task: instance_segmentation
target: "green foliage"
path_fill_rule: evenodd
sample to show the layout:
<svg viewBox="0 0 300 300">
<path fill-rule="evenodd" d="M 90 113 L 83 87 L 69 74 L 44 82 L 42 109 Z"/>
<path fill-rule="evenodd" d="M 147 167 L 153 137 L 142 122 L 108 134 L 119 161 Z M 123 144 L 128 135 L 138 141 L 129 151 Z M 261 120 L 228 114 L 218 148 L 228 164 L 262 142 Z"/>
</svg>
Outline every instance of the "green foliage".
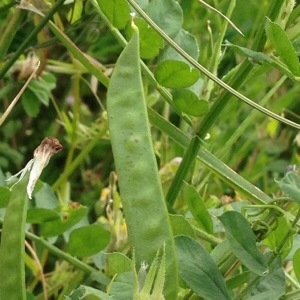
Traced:
<svg viewBox="0 0 300 300">
<path fill-rule="evenodd" d="M 189 90 L 185 89 L 175 89 L 173 93 L 173 97 L 174 105 L 180 110 L 184 113 L 185 113 L 191 116 L 198 117 L 205 115 L 208 112 L 209 108 L 207 101 L 198 98 L 196 94 Z"/>
<path fill-rule="evenodd" d="M 113 298 L 109 296 L 103 292 L 94 288 L 86 286 L 80 286 L 80 287 L 73 291 L 70 295 L 66 297 L 66 299 L 71 300 L 76 300 L 80 299 L 85 300 L 99 300 L 97 299 L 108 300 Z"/>
<path fill-rule="evenodd" d="M 146 9 L 146 11 L 150 18 L 167 34 L 172 38 L 176 37 L 180 30 L 182 25 L 183 19 L 182 9 L 178 3 L 172 0 L 167 0 L 162 2 L 158 0 L 154 0 L 149 3 Z"/>
<path fill-rule="evenodd" d="M 300 179 L 298 175 L 296 173 L 292 172 L 288 172 L 281 180 L 277 181 L 276 181 L 282 191 L 288 196 L 299 204 L 300 198 Z"/>
<path fill-rule="evenodd" d="M 261 276 L 266 275 L 268 272 L 267 264 L 263 256 L 256 246 L 256 240 L 252 230 L 247 222 L 242 215 L 237 212 L 233 211 L 228 211 L 223 214 L 220 219 L 224 226 L 226 235 L 232 249 L 235 254 L 240 260 L 244 264 L 248 267 L 250 271 Z"/>
<path fill-rule="evenodd" d="M 192 289 L 200 296 L 206 299 L 231 299 L 226 287 L 225 281 L 213 260 L 207 251 L 196 242 L 196 241 L 184 236 L 180 236 L 175 239 L 179 263 L 179 272 L 180 276 L 186 283 Z"/>
<path fill-rule="evenodd" d="M 110 238 L 110 233 L 101 226 L 99 225 L 88 225 L 90 226 L 85 226 L 75 229 L 71 232 L 67 246 L 67 252 L 77 257 L 81 257 L 90 256 L 94 254 L 99 252 L 105 248 L 109 242 Z M 96 244 L 95 241 L 99 241 Z"/>
<path fill-rule="evenodd" d="M 187 203 L 189 210 L 193 216 L 195 221 L 199 224 L 199 226 L 209 233 L 213 233 L 213 224 L 212 220 L 203 200 L 200 196 L 197 191 L 193 186 L 186 184 L 184 187 L 183 191 L 185 200 Z"/>
<path fill-rule="evenodd" d="M 295 253 L 293 257 L 293 265 L 295 274 L 298 281 L 299 281 L 300 277 L 300 249 L 298 249 Z"/>
<path fill-rule="evenodd" d="M 140 54 L 140 57 L 144 59 L 149 59 L 154 58 L 158 55 L 161 48 L 163 48 L 163 40 L 159 34 L 154 31 L 152 27 L 149 27 L 145 20 L 141 18 L 135 18 L 135 25 L 138 27 L 139 31 Z M 128 22 L 128 24 L 126 28 L 127 36 L 130 38 L 134 32 L 132 28 Z"/>
<path fill-rule="evenodd" d="M 285 292 L 285 276 L 284 271 L 282 267 L 282 262 L 280 257 L 276 257 L 276 258 L 269 266 L 269 271 L 267 275 L 259 278 L 258 282 L 247 292 L 247 299 L 279 299 Z M 270 257 L 267 252 L 266 259 Z M 250 278 L 250 283 L 254 277 Z"/>
<path fill-rule="evenodd" d="M 272 45 L 275 49 L 278 55 L 291 71 L 291 72 L 297 76 L 299 76 L 300 69 L 299 68 L 299 63 L 297 55 L 291 41 L 289 39 L 287 35 L 279 25 L 267 19 L 266 26 L 266 33 Z"/>
<path fill-rule="evenodd" d="M 46 222 L 42 224 L 41 225 L 41 235 L 45 237 L 57 236 L 63 233 L 67 230 L 74 226 L 76 224 L 86 216 L 87 211 L 87 207 L 79 207 L 77 208 L 71 208 L 65 211 L 63 211 L 63 215 L 58 219 Z"/>
<path fill-rule="evenodd" d="M 300 6 L 293 1 L 252 1 L 246 7 L 241 0 L 211 1 L 212 10 L 204 1 L 146 0 L 41 1 L 37 7 L 34 2 L 22 1 L 17 4 L 5 0 L 0 6 L 0 101 L 2 109 L 0 155 L 0 222 L 2 226 L 0 252 L 0 299 L 150 299 L 300 299 L 299 204 L 300 179 L 297 170 L 300 161 L 299 122 L 299 68 Z M 33 151 L 45 136 L 58 137 L 64 149 L 53 158 L 37 182 L 32 201 L 27 200 L 25 177 L 13 187 L 7 179 L 22 168 L 33 155 Z M 27 82 L 33 72 L 35 78 Z"/>
<path fill-rule="evenodd" d="M 290 225 L 288 221 L 285 217 L 280 217 L 275 221 L 277 222 L 276 227 L 267 237 L 264 241 L 264 242 L 268 247 L 274 251 L 277 251 L 277 249 L 280 245 L 281 244 L 284 237 L 288 235 L 288 237 L 286 240 L 284 245 L 282 245 L 281 251 L 280 255 L 284 258 L 290 253 L 293 243 L 293 235 L 289 235 L 289 232 L 291 229 Z"/>
<path fill-rule="evenodd" d="M 35 117 L 39 114 L 40 110 L 40 103 L 48 107 L 50 99 L 51 94 L 51 90 L 53 90 L 56 86 L 56 82 L 55 84 L 56 79 L 54 75 L 49 73 L 47 75 L 46 73 L 38 79 L 31 82 L 27 89 L 22 96 L 22 103 L 25 111 L 28 116 Z"/>
<path fill-rule="evenodd" d="M 108 19 L 112 24 L 114 26 L 119 29 L 120 29 L 124 28 L 127 23 L 129 19 L 129 15 L 130 9 L 128 4 L 126 0 L 117 0 L 112 2 L 108 2 L 104 0 L 98 0 L 98 2 L 99 6 Z"/>
<path fill-rule="evenodd" d="M 154 74 L 157 81 L 162 85 L 169 88 L 181 88 L 190 86 L 197 81 L 199 77 L 199 73 L 196 69 L 192 69 L 185 63 L 180 61 L 172 60 L 166 60 L 161 63 L 157 67 Z"/>
</svg>

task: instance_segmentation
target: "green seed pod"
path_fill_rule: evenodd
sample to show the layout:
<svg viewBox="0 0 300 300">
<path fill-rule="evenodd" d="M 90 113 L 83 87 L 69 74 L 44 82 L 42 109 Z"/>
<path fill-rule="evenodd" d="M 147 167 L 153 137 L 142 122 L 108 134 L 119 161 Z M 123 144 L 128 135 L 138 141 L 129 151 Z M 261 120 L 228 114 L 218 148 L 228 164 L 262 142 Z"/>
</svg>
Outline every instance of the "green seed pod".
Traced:
<svg viewBox="0 0 300 300">
<path fill-rule="evenodd" d="M 29 175 L 27 174 L 20 182 L 13 187 L 11 194 L 10 200 L 7 207 L 3 225 L 1 237 L 0 256 L 0 300 L 13 299 L 24 300 L 26 299 L 25 276 L 24 254 L 25 226 L 28 201 L 28 197 L 26 192 Z"/>
<path fill-rule="evenodd" d="M 163 194 L 152 143 L 149 123 L 141 76 L 139 53 L 139 36 L 138 29 L 133 25 L 134 33 L 130 41 L 119 57 L 108 88 L 107 103 L 111 141 L 124 211 L 128 230 L 129 239 L 135 251 L 138 266 L 143 261 L 150 265 L 159 249 L 166 245 L 166 284 L 164 292 L 166 299 L 177 299 L 177 265 L 173 238 L 166 205 Z"/>
</svg>

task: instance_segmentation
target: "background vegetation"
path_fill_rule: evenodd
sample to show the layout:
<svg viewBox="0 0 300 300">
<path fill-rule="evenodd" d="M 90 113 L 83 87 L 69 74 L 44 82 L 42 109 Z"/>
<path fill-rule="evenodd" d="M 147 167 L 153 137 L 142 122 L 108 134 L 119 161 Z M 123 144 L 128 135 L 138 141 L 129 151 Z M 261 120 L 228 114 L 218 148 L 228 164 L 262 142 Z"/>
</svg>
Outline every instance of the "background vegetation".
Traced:
<svg viewBox="0 0 300 300">
<path fill-rule="evenodd" d="M 2 233 L 0 251 L 0 299 L 292 299 L 300 299 L 300 249 L 299 228 L 300 180 L 297 173 L 300 146 L 299 63 L 300 7 L 296 1 L 256 1 L 228 0 L 220 1 L 128 0 L 14 1 L 2 0 L 0 10 L 0 97 L 2 110 L 0 139 L 0 197 Z M 53 157 L 36 185 L 32 201 L 26 197 L 27 176 L 13 187 L 7 178 L 20 171 L 33 156 L 33 152 L 46 136 L 57 137 L 64 149 Z M 20 92 L 30 75 L 36 73 L 25 90 Z M 20 99 L 10 112 L 9 104 Z"/>
</svg>

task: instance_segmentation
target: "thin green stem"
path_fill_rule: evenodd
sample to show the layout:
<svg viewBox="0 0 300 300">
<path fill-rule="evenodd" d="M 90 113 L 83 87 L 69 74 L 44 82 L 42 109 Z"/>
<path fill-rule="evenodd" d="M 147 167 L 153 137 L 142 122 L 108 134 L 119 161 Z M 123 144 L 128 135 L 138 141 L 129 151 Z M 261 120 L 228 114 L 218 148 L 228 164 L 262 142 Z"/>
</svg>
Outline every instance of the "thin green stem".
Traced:
<svg viewBox="0 0 300 300">
<path fill-rule="evenodd" d="M 285 272 L 285 276 L 290 284 L 294 287 L 297 288 L 297 289 L 299 293 L 300 287 L 300 285 L 298 281 L 292 277 L 289 273 Z M 283 298 L 286 299 L 286 298 L 287 297 Z"/>
<path fill-rule="evenodd" d="M 264 205 L 254 205 L 256 206 L 250 205 L 252 206 L 248 205 L 243 206 L 242 211 L 243 211 L 247 209 L 259 208 L 266 209 L 274 209 L 274 210 L 279 212 L 283 215 L 286 215 L 286 212 L 280 207 L 276 205 L 268 204 Z"/>
<path fill-rule="evenodd" d="M 76 147 L 76 143 L 78 135 L 79 119 L 80 98 L 80 93 L 79 89 L 80 83 L 80 76 L 79 74 L 75 74 L 72 79 L 72 86 L 74 103 L 72 107 L 73 109 L 72 130 L 70 136 L 69 135 L 71 145 L 69 150 L 68 153 L 65 165 L 64 172 L 69 169 L 69 167 L 72 162 Z"/>
<path fill-rule="evenodd" d="M 300 125 L 281 116 L 276 114 L 269 110 L 261 106 L 255 102 L 238 92 L 233 88 L 224 82 L 209 71 L 206 68 L 196 61 L 189 55 L 175 42 L 154 22 L 152 20 L 140 7 L 134 0 L 127 0 L 130 4 L 142 17 L 163 39 L 193 66 L 217 84 L 234 96 L 238 98 L 254 108 L 274 119 L 275 119 L 285 124 L 295 128 L 300 129 Z M 203 137 L 202 130 L 198 133 L 201 133 L 200 137 Z M 218 115 L 220 112 L 218 109 Z"/>
<path fill-rule="evenodd" d="M 291 234 L 292 232 L 293 234 L 294 229 L 297 225 L 297 224 L 300 219 L 300 209 L 299 209 L 295 218 L 292 224 L 290 229 L 289 229 L 284 237 L 281 241 L 277 248 L 276 247 L 276 252 L 279 253 L 283 250 L 282 249 L 287 241 Z M 269 264 L 270 264 L 274 261 L 275 257 L 275 256 L 271 258 L 270 257 Z"/>
<path fill-rule="evenodd" d="M 209 70 L 210 70 L 212 74 L 217 75 L 217 71 L 219 62 L 219 57 L 221 50 L 222 45 L 224 38 L 228 25 L 228 21 L 232 14 L 236 3 L 236 0 L 231 0 L 228 9 L 226 16 L 227 18 L 225 22 L 223 24 L 220 30 L 220 35 L 219 33 L 218 38 L 214 46 L 212 54 L 209 65 Z M 210 95 L 213 88 L 213 82 L 212 80 L 208 80 L 203 88 L 203 93 L 205 99 L 208 100 L 210 99 Z M 203 3 L 202 1 L 199 2 Z"/>
<path fill-rule="evenodd" d="M 6 54 L 16 33 L 23 15 L 21 15 L 21 11 L 18 9 L 19 10 L 14 10 L 9 13 L 6 18 L 5 25 L 6 25 L 4 31 L 1 36 L 0 39 L 0 61 L 2 61 Z"/>
<path fill-rule="evenodd" d="M 170 92 L 165 88 L 158 84 L 153 74 L 142 60 L 140 60 L 142 72 L 146 76 L 153 86 L 155 86 L 158 91 L 161 95 L 174 110 L 187 124 L 192 125 L 192 123 L 189 117 L 185 115 L 175 107 Z M 110 22 L 101 10 L 99 6 L 95 0 L 91 0 L 92 5 L 93 4 L 99 15 L 116 39 L 120 44 L 124 48 L 128 43 L 119 30 L 116 29 Z"/>
<path fill-rule="evenodd" d="M 212 125 L 218 117 L 229 102 L 232 96 L 227 90 L 223 90 L 222 94 L 217 99 L 212 106 L 210 110 L 204 117 L 200 124 L 198 134 L 200 137 L 204 137 L 207 133 Z M 229 80 L 228 84 L 236 89 L 243 83 L 252 69 L 252 65 L 248 60 L 244 60 L 238 67 L 233 76 Z M 254 39 L 252 49 L 255 51 L 262 51 L 263 48 L 266 41 L 265 31 L 263 26 L 257 26 L 258 30 L 257 32 L 253 33 Z M 264 14 L 272 20 L 276 17 L 283 2 L 277 1 L 271 3 L 268 7 L 268 11 Z"/>
<path fill-rule="evenodd" d="M 25 231 L 25 236 L 31 240 L 37 242 L 41 244 L 53 254 L 62 259 L 66 261 L 88 274 L 95 272 L 99 271 L 98 270 L 88 265 L 69 254 L 61 250 L 49 242 L 42 238 L 36 235 L 29 232 L 30 231 Z"/>
<path fill-rule="evenodd" d="M 257 111 L 253 110 L 254 111 L 251 111 L 247 118 L 243 121 L 235 131 L 225 143 L 223 147 L 218 151 L 216 155 L 219 157 L 223 157 L 228 152 L 230 148 L 245 131 L 247 127 L 254 123 L 254 120 L 257 114 Z M 287 78 L 288 77 L 284 75 L 278 80 L 272 88 L 263 98 L 259 103 L 261 105 L 265 105 L 274 95 Z"/>
<path fill-rule="evenodd" d="M 195 226 L 192 226 L 192 227 L 195 231 L 197 236 L 203 240 L 209 242 L 210 244 L 215 246 L 223 242 L 223 240 L 216 237 L 206 232 Z"/>
<path fill-rule="evenodd" d="M 204 137 L 200 135 L 196 138 L 193 138 L 190 143 L 185 154 L 181 163 L 176 173 L 166 197 L 167 203 L 172 207 L 177 198 L 183 184 L 183 180 L 186 178 L 188 173 L 196 158 L 198 153 L 201 146 L 201 138 Z M 214 53 L 219 53 L 228 22 L 226 22 L 221 32 L 221 36 L 218 40 L 216 47 L 217 47 Z M 216 55 L 212 57 L 211 64 L 211 71 L 212 71 L 211 75 L 215 77 L 214 74 L 216 73 L 218 64 L 218 56 Z M 209 81 L 206 87 L 207 91 L 207 99 L 209 98 L 213 85 L 213 81 Z M 227 13 L 229 17 L 233 11 L 235 4 L 235 0 L 232 0 Z M 177 48 L 179 49 L 185 53 L 180 47 Z"/>
<path fill-rule="evenodd" d="M 49 20 L 48 25 L 51 30 L 60 41 L 79 62 L 92 74 L 106 87 L 108 86 L 109 79 L 103 72 L 103 68 L 99 62 L 93 59 L 83 52 L 52 22 Z M 43 13 L 31 5 L 29 4 L 25 4 L 20 8 L 31 11 L 43 17 L 45 17 Z M 58 0 L 63 2 L 65 0 Z"/>
<path fill-rule="evenodd" d="M 31 42 L 36 36 L 44 27 L 49 21 L 59 8 L 64 2 L 66 0 L 58 0 L 50 10 L 44 17 L 40 23 L 33 29 L 24 41 L 18 48 L 16 52 L 14 53 L 10 59 L 3 67 L 0 71 L 0 79 L 2 79 L 6 73 L 14 63 L 24 51 L 30 44 Z"/>
<path fill-rule="evenodd" d="M 88 142 L 86 146 L 82 149 L 76 158 L 70 163 L 68 167 L 60 176 L 55 182 L 52 186 L 52 189 L 55 191 L 72 173 L 82 162 L 90 152 L 97 144 L 101 138 L 103 134 L 99 134 L 99 135 Z"/>
<path fill-rule="evenodd" d="M 16 2 L 15 1 L 11 1 L 11 2 L 5 5 L 0 7 L 1 14 L 2 13 L 3 13 L 7 10 L 16 5 Z"/>
<path fill-rule="evenodd" d="M 180 191 L 187 174 L 190 172 L 195 160 L 199 150 L 200 149 L 201 141 L 197 136 L 196 136 L 191 139 L 191 140 L 177 171 L 175 175 L 171 185 L 166 196 L 166 200 L 168 204 L 172 207 L 174 204 Z"/>
<path fill-rule="evenodd" d="M 202 147 L 199 150 L 197 158 L 210 170 L 225 182 L 233 188 L 242 194 L 255 204 L 262 205 L 270 202 L 273 200 L 271 198 L 249 182 L 245 179 L 236 173 L 221 161 L 208 151 Z M 148 114 L 151 124 L 167 135 L 176 143 L 183 148 L 187 148 L 191 138 L 176 127 L 168 122 L 155 111 L 148 107 Z"/>
<path fill-rule="evenodd" d="M 284 296 L 284 300 L 291 300 L 300 299 L 300 289 L 297 289 L 297 290 L 287 293 Z"/>
</svg>

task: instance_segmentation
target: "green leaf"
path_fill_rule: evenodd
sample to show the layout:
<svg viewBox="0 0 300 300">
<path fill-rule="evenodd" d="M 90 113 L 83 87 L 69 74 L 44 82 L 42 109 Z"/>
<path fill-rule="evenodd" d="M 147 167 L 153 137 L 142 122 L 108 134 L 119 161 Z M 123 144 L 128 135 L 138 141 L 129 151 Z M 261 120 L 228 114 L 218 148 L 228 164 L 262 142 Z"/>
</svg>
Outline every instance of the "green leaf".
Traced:
<svg viewBox="0 0 300 300">
<path fill-rule="evenodd" d="M 269 267 L 269 272 L 266 276 L 260 277 L 258 282 L 248 291 L 247 296 L 247 300 L 267 300 L 269 299 L 276 300 L 280 299 L 281 296 L 285 294 L 285 287 L 286 283 L 284 271 L 281 259 L 278 255 Z M 257 279 L 257 275 L 251 274 L 249 282 L 251 285 L 251 281 Z M 266 260 L 269 260 L 273 254 L 269 252 L 265 257 Z"/>
<path fill-rule="evenodd" d="M 200 226 L 202 228 L 207 232 L 209 233 L 213 233 L 213 223 L 209 213 L 208 212 L 202 198 L 200 196 L 196 189 L 190 185 L 186 183 L 185 183 L 184 187 L 183 192 L 184 197 L 188 205 L 188 207 L 194 218 Z"/>
<path fill-rule="evenodd" d="M 68 13 L 67 15 L 68 21 L 72 24 L 73 24 L 80 20 L 81 16 L 82 16 L 83 6 L 83 0 L 76 0 L 72 6 L 72 7 Z"/>
<path fill-rule="evenodd" d="M 208 111 L 209 109 L 208 102 L 202 99 L 199 99 L 196 94 L 195 95 L 192 91 L 185 89 L 175 89 L 173 93 L 173 100 L 176 107 L 182 112 L 192 116 L 199 117 L 205 115 Z"/>
<path fill-rule="evenodd" d="M 198 61 L 199 55 L 199 49 L 198 44 L 196 39 L 193 35 L 186 31 L 182 29 L 181 29 L 177 35 L 174 39 L 174 40 L 182 49 L 183 50 L 195 60 Z M 161 62 L 162 61 L 170 59 L 182 61 L 187 63 L 186 59 L 181 56 L 174 48 L 170 46 L 166 46 L 160 58 Z"/>
<path fill-rule="evenodd" d="M 109 242 L 110 238 L 110 232 L 102 227 L 101 225 L 90 225 L 75 229 L 71 232 L 68 244 L 67 245 L 67 251 L 74 256 L 81 257 L 90 256 L 97 253 L 105 248 Z"/>
<path fill-rule="evenodd" d="M 298 76 L 300 75 L 299 62 L 297 54 L 292 44 L 284 30 L 278 24 L 273 22 L 267 18 L 266 23 L 266 33 L 271 43 L 279 56 L 289 69 L 294 75 Z"/>
<path fill-rule="evenodd" d="M 300 283 L 300 248 L 294 253 L 293 260 L 293 269 L 295 273 L 297 279 Z"/>
<path fill-rule="evenodd" d="M 40 109 L 40 105 L 41 103 L 35 94 L 29 88 L 25 90 L 22 96 L 21 101 L 23 107 L 27 115 L 31 117 L 36 117 L 38 114 Z"/>
<path fill-rule="evenodd" d="M 138 27 L 140 35 L 139 43 L 140 45 L 140 54 L 141 58 L 146 59 L 155 58 L 153 57 L 157 56 L 164 43 L 162 38 L 153 28 L 148 25 L 144 19 L 140 18 L 134 18 L 134 22 L 137 27 Z M 132 28 L 129 23 L 126 28 L 126 32 L 128 37 L 130 38 L 132 36 L 133 32 Z"/>
<path fill-rule="evenodd" d="M 168 35 L 173 38 L 178 34 L 181 28 L 183 20 L 183 13 L 181 8 L 178 2 L 174 0 L 163 0 L 165 1 L 157 0 L 152 0 L 146 10 L 147 13 L 152 20 Z"/>
<path fill-rule="evenodd" d="M 69 296 L 65 296 L 65 299 L 70 300 L 112 300 L 113 298 L 102 291 L 88 286 L 85 286 L 81 285 L 80 287 L 72 291 L 72 292 Z"/>
<path fill-rule="evenodd" d="M 195 238 L 195 233 L 193 229 L 188 221 L 184 216 L 180 215 L 170 215 L 170 220 L 172 228 L 173 235 L 176 236 L 183 235 L 188 236 L 192 238 Z"/>
<path fill-rule="evenodd" d="M 299 11 L 300 13 L 300 7 L 298 4 L 293 10 L 290 16 L 286 25 L 286 32 L 290 40 L 293 41 L 297 40 L 297 38 L 299 38 L 300 33 L 299 28 L 300 16 Z"/>
<path fill-rule="evenodd" d="M 82 207 L 74 208 L 67 212 L 64 217 L 50 222 L 42 223 L 41 226 L 41 236 L 48 237 L 56 236 L 61 234 L 63 233 L 72 227 L 85 217 L 88 209 L 86 207 L 80 206 Z"/>
<path fill-rule="evenodd" d="M 268 56 L 262 52 L 253 51 L 253 50 L 247 48 L 232 44 L 227 42 L 226 45 L 226 46 L 230 46 L 232 48 L 239 54 L 243 56 L 249 57 L 255 61 L 260 62 L 266 62 L 271 63 L 273 60 Z"/>
<path fill-rule="evenodd" d="M 157 81 L 162 85 L 169 88 L 181 88 L 188 87 L 194 84 L 198 79 L 200 75 L 198 70 L 192 68 L 187 64 L 185 62 L 173 60 L 165 60 L 157 65 L 155 70 L 154 75 Z"/>
<path fill-rule="evenodd" d="M 113 298 L 115 300 L 129 300 L 134 299 L 133 296 L 134 279 L 133 272 L 131 271 L 129 272 L 125 272 L 117 276 L 117 277 L 111 286 L 110 294 Z"/>
<path fill-rule="evenodd" d="M 275 180 L 275 181 L 279 186 L 280 189 L 288 196 L 293 200 L 300 204 L 300 179 L 299 175 L 294 172 L 289 172 L 280 180 Z"/>
<path fill-rule="evenodd" d="M 27 217 L 26 222 L 29 223 L 34 224 L 38 224 L 44 222 L 52 221 L 56 219 L 59 219 L 60 217 L 59 213 L 53 210 L 42 208 L 32 208 L 27 211 Z"/>
<path fill-rule="evenodd" d="M 109 0 L 111 1 L 103 0 L 97 0 L 99 6 L 108 19 L 116 28 L 121 29 L 125 28 L 126 25 L 130 18 L 130 9 L 128 4 L 126 0 Z"/>
<path fill-rule="evenodd" d="M 11 192 L 9 188 L 4 186 L 0 186 L 0 208 L 2 208 L 6 207 L 9 201 L 11 194 Z"/>
<path fill-rule="evenodd" d="M 233 252 L 230 245 L 228 240 L 226 239 L 220 243 L 212 250 L 211 255 L 213 259 L 218 266 L 221 266 L 223 263 L 224 265 L 224 257 L 228 258 L 229 257 L 230 257 Z M 235 259 L 236 261 L 236 258 Z"/>
<path fill-rule="evenodd" d="M 28 89 L 32 91 L 32 92 L 39 101 L 46 106 L 48 106 L 51 95 L 51 90 L 53 90 L 56 86 L 56 78 L 53 74 L 45 72 L 42 76 L 37 79 L 35 79 L 29 84 Z"/>
<path fill-rule="evenodd" d="M 232 48 L 239 54 L 246 57 L 251 58 L 254 62 L 267 63 L 277 69 L 284 74 L 289 77 L 293 79 L 294 79 L 295 76 L 288 68 L 283 62 L 277 59 L 273 59 L 267 55 L 261 52 L 257 52 L 246 48 L 231 44 L 227 42 L 226 44 Z"/>
<path fill-rule="evenodd" d="M 46 183 L 42 182 L 41 186 L 38 190 L 38 188 L 34 189 L 37 191 L 34 194 L 35 201 L 36 207 L 41 208 L 52 209 L 52 210 L 56 208 L 58 203 L 58 200 L 56 196 L 50 186 Z M 40 185 L 41 181 L 38 181 L 38 185 L 37 188 Z"/>
<path fill-rule="evenodd" d="M 175 241 L 179 264 L 179 275 L 191 289 L 201 297 L 207 300 L 214 300 L 231 299 L 226 288 L 225 282 L 220 272 L 215 263 L 209 254 L 201 245 L 191 238 L 185 236 L 175 237 Z"/>
<path fill-rule="evenodd" d="M 251 273 L 250 271 L 246 271 L 231 278 L 226 281 L 226 283 L 228 290 L 233 290 L 233 289 L 241 287 L 242 285 L 247 283 L 249 282 L 249 278 Z"/>
<path fill-rule="evenodd" d="M 260 276 L 266 275 L 268 271 L 267 265 L 263 255 L 259 251 L 256 246 L 256 239 L 251 228 L 246 220 L 240 213 L 233 211 L 228 211 L 219 217 L 225 228 L 225 232 L 231 246 L 235 254 L 246 267 L 251 271 L 256 274 Z"/>
<path fill-rule="evenodd" d="M 107 276 L 113 277 L 115 274 L 119 274 L 130 271 L 131 269 L 131 260 L 126 256 L 122 253 L 116 252 L 112 253 L 107 253 L 105 254 L 106 260 L 106 272 Z"/>
<path fill-rule="evenodd" d="M 262 241 L 271 249 L 274 250 L 278 249 L 277 248 L 281 243 L 283 239 L 286 235 L 291 229 L 289 222 L 287 221 L 285 216 L 284 216 L 277 218 L 277 224 L 276 228 Z M 293 233 L 291 232 L 285 243 L 282 248 L 280 253 L 281 257 L 285 258 L 289 253 L 293 245 Z"/>
</svg>

